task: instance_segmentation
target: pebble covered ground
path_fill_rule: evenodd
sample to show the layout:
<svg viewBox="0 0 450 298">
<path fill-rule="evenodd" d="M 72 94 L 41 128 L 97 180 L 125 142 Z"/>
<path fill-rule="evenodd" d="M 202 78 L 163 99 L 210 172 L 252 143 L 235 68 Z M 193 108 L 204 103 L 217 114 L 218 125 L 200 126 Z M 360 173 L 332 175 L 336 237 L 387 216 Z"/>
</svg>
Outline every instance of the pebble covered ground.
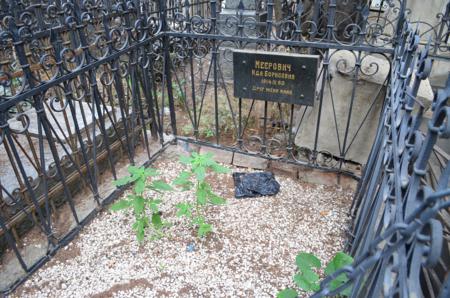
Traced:
<svg viewBox="0 0 450 298">
<path fill-rule="evenodd" d="M 276 196 L 244 199 L 235 199 L 232 177 L 228 174 L 208 177 L 215 191 L 227 199 L 227 205 L 208 207 L 207 219 L 214 225 L 214 233 L 200 241 L 185 220 L 176 217 L 174 205 L 182 201 L 195 199 L 193 192 L 168 192 L 164 194 L 161 209 L 166 220 L 172 223 L 163 239 L 145 241 L 144 245 L 139 245 L 131 228 L 133 217 L 131 212 L 118 212 L 104 211 L 85 228 L 74 241 L 64 248 L 48 263 L 28 279 L 12 296 L 19 297 L 275 297 L 278 291 L 293 284 L 292 277 L 296 271 L 295 260 L 296 253 L 302 251 L 315 253 L 323 262 L 328 262 L 335 253 L 343 248 L 349 221 L 347 213 L 351 202 L 351 192 L 337 188 L 305 184 L 289 177 L 275 176 L 282 188 Z M 158 161 L 154 166 L 158 168 L 164 180 L 172 181 L 184 167 L 174 159 L 166 158 Z M 251 171 L 246 169 L 230 167 L 234 171 Z M 195 250 L 190 252 L 187 247 L 193 243 Z"/>
</svg>

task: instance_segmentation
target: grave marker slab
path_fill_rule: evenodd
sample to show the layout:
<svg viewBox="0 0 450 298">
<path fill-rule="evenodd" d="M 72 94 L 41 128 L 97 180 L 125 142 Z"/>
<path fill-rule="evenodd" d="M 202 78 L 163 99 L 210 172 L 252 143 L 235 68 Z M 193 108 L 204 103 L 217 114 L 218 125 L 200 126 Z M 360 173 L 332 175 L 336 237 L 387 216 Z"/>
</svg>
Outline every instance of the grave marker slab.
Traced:
<svg viewBox="0 0 450 298">
<path fill-rule="evenodd" d="M 302 105 L 313 106 L 315 95 L 319 57 L 316 55 L 306 55 L 287 53 L 282 53 L 260 52 L 245 50 L 234 50 L 233 55 L 234 96 L 243 98 L 264 100 Z"/>
</svg>

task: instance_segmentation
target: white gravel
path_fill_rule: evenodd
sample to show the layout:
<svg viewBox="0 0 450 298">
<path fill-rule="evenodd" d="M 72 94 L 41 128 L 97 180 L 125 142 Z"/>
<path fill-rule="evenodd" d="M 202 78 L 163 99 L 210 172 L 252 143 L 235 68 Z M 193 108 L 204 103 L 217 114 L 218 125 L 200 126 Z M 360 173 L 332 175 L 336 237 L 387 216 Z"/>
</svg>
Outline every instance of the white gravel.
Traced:
<svg viewBox="0 0 450 298">
<path fill-rule="evenodd" d="M 154 241 L 146 241 L 144 245 L 139 246 L 131 229 L 132 213 L 105 211 L 92 221 L 71 244 L 61 250 L 49 263 L 39 270 L 12 295 L 19 297 L 211 297 L 274 297 L 278 291 L 293 284 L 292 277 L 295 271 L 295 256 L 299 251 L 313 252 L 325 263 L 338 251 L 342 249 L 349 220 L 347 213 L 351 200 L 351 193 L 337 188 L 308 185 L 287 177 L 277 176 L 282 191 L 276 196 L 237 200 L 233 196 L 233 187 L 231 175 L 210 178 L 216 191 L 228 199 L 227 205 L 208 207 L 208 220 L 213 223 L 215 230 L 207 239 L 200 241 L 182 219 L 175 218 L 174 207 L 178 202 L 194 198 L 193 192 L 171 192 L 164 195 L 162 209 L 166 219 L 174 224 L 168 229 L 166 238 Z M 170 181 L 179 173 L 182 167 L 179 163 L 170 159 L 161 159 L 156 165 L 165 180 Z M 195 252 L 189 252 L 185 249 L 191 242 L 195 242 Z"/>
</svg>

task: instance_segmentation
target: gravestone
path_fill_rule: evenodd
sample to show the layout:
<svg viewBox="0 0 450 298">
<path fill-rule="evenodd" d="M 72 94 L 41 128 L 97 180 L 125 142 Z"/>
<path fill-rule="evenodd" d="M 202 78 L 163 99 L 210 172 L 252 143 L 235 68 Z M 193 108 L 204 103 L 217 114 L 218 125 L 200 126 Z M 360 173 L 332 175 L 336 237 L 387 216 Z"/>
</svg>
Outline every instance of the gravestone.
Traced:
<svg viewBox="0 0 450 298">
<path fill-rule="evenodd" d="M 61 111 L 54 111 L 48 106 L 44 104 L 44 111 L 47 116 L 50 126 L 54 128 L 56 136 L 65 143 L 66 138 L 75 138 L 75 121 L 71 114 L 70 109 L 68 106 L 64 110 L 66 114 Z M 92 103 L 73 101 L 76 116 L 75 118 L 81 133 L 84 134 L 92 129 L 93 125 L 92 118 L 93 118 L 92 111 Z M 35 109 L 31 108 L 24 112 L 29 120 L 28 132 L 30 136 L 38 138 L 39 136 L 38 118 Z M 7 121 L 11 129 L 19 131 L 23 129 L 23 125 L 19 119 L 13 118 Z M 110 125 L 106 110 L 112 116 L 112 107 L 107 105 L 107 108 L 102 107 L 102 113 L 104 116 L 107 129 Z M 116 108 L 115 117 L 119 119 L 121 118 L 119 111 Z M 83 118 L 82 109 L 84 114 L 84 119 L 86 119 L 86 123 L 84 122 Z M 95 119 L 99 118 L 96 111 L 95 115 Z M 46 137 L 44 131 L 42 131 L 43 136 Z M 67 115 L 67 123 L 65 117 Z M 99 128 L 96 132 L 99 133 Z"/>
<path fill-rule="evenodd" d="M 257 23 L 261 22 L 264 24 L 267 19 L 267 11 L 257 11 L 256 2 L 255 0 L 242 0 L 243 7 L 242 14 L 242 19 L 240 19 L 239 4 L 241 0 L 226 0 L 218 16 L 218 33 L 222 35 L 239 36 L 238 32 L 239 22 L 242 22 L 242 37 L 256 38 L 265 35 L 265 26 L 258 27 Z M 223 42 L 219 48 L 219 67 L 225 81 L 231 82 L 233 74 L 232 69 L 232 57 L 231 53 L 236 45 L 232 43 Z M 255 45 L 250 45 L 250 47 L 255 49 Z"/>
<path fill-rule="evenodd" d="M 373 143 L 378 125 L 379 117 L 382 109 L 385 96 L 385 80 L 390 71 L 390 64 L 388 60 L 380 58 L 376 55 L 367 55 L 362 62 L 356 86 L 346 147 L 347 151 L 345 159 L 365 165 Z M 337 134 L 339 134 L 341 148 L 345 133 L 353 87 L 354 62 L 355 56 L 349 51 L 331 51 L 331 58 L 329 66 L 329 72 L 331 81 L 327 81 L 324 87 L 323 103 L 322 107 L 317 150 L 330 153 L 334 156 L 341 156 Z M 304 113 L 304 107 L 297 107 L 294 118 L 294 129 L 302 122 L 294 143 L 299 147 L 313 150 L 319 109 L 320 105 L 316 104 L 313 108 L 308 108 Z M 432 104 L 433 94 L 429 83 L 427 79 L 421 83 L 417 98 L 424 106 L 427 111 Z M 321 90 L 319 85 L 317 91 Z"/>
<path fill-rule="evenodd" d="M 267 12 L 265 7 L 257 7 L 255 0 L 242 0 L 242 5 L 240 10 L 240 0 L 226 0 L 222 9 L 219 14 L 218 22 L 219 21 L 218 27 L 220 34 L 231 35 L 237 35 L 238 22 L 242 22 L 242 35 L 245 37 L 255 38 L 264 36 L 266 33 Z M 241 12 L 242 14 L 242 20 L 241 17 Z"/>
<path fill-rule="evenodd" d="M 237 31 L 240 14 L 239 7 L 240 1 L 236 0 L 226 0 L 224 6 L 219 14 L 218 23 L 218 29 L 221 34 L 230 35 L 236 35 Z M 242 12 L 242 18 L 244 21 L 244 36 L 251 37 L 256 37 L 257 28 L 250 28 L 250 25 L 253 20 L 258 21 L 258 15 L 256 9 L 254 0 L 242 0 L 243 7 Z"/>
<path fill-rule="evenodd" d="M 231 9 L 233 10 L 237 9 L 241 0 L 225 0 L 225 9 Z M 247 10 L 255 10 L 256 8 L 255 3 L 256 5 L 256 1 L 254 0 L 242 0 L 244 7 Z"/>
</svg>

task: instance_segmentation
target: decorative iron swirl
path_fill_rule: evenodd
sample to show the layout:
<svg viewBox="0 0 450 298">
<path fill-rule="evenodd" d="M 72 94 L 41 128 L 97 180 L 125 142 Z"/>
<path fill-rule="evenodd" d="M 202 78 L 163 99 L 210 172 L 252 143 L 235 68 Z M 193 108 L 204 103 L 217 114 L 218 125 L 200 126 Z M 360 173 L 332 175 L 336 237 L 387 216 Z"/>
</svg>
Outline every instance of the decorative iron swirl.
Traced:
<svg viewBox="0 0 450 298">
<path fill-rule="evenodd" d="M 30 125 L 30 119 L 28 115 L 24 113 L 19 113 L 15 115 L 15 118 L 16 122 L 22 126 L 21 128 L 17 128 L 17 129 L 9 127 L 10 131 L 15 134 L 22 134 L 26 133 L 29 129 Z"/>
</svg>

